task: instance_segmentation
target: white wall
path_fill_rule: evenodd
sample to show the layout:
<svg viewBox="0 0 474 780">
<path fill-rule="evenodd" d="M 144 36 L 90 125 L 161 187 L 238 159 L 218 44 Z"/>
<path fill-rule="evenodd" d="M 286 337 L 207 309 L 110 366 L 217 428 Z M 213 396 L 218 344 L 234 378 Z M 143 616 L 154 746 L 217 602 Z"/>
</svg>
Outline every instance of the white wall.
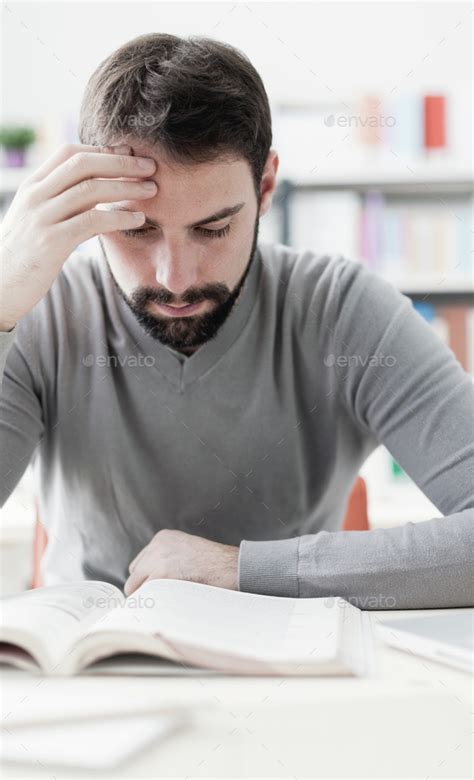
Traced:
<svg viewBox="0 0 474 780">
<path fill-rule="evenodd" d="M 245 51 L 261 74 L 272 102 L 336 100 L 373 90 L 387 97 L 401 92 L 439 90 L 455 94 L 455 121 L 456 147 L 471 155 L 472 54 L 471 5 L 466 2 L 419 3 L 389 2 L 242 3 L 78 2 L 17 2 L 10 0 L 2 8 L 3 24 L 2 122 L 24 120 L 46 123 L 52 128 L 62 127 L 68 118 L 74 127 L 85 84 L 97 65 L 117 47 L 137 35 L 151 31 L 163 31 L 183 36 L 194 34 L 210 36 L 229 42 Z"/>
</svg>

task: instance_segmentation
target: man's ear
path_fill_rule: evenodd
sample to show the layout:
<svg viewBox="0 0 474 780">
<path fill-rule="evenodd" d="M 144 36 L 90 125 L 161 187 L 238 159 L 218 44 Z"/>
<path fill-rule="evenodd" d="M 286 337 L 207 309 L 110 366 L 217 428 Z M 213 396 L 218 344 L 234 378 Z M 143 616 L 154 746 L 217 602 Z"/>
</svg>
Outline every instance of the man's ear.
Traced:
<svg viewBox="0 0 474 780">
<path fill-rule="evenodd" d="M 274 191 L 275 191 L 277 183 L 277 172 L 279 164 L 279 158 L 276 150 L 270 149 L 263 172 L 260 187 L 260 205 L 259 216 L 262 216 L 267 213 L 270 208 Z"/>
</svg>

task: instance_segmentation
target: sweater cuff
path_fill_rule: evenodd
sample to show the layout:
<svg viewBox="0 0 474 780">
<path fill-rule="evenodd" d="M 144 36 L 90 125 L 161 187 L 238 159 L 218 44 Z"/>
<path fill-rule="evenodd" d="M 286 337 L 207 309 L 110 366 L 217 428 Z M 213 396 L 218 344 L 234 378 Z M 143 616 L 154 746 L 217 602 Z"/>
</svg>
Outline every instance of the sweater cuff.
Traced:
<svg viewBox="0 0 474 780">
<path fill-rule="evenodd" d="M 250 541 L 244 540 L 240 543 L 238 565 L 238 586 L 240 591 L 267 595 L 297 598 L 299 589 L 298 584 L 298 557 L 299 537 L 287 539 L 270 541 Z"/>
</svg>

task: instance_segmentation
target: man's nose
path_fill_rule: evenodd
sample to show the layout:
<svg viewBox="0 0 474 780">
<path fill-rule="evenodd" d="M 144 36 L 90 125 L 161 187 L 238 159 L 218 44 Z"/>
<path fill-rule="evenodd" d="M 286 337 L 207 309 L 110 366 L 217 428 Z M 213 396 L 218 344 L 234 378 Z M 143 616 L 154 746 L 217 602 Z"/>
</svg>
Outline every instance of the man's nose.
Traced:
<svg viewBox="0 0 474 780">
<path fill-rule="evenodd" d="M 178 248 L 168 248 L 158 257 L 156 265 L 156 281 L 160 286 L 165 288 L 179 298 L 188 288 L 197 285 L 197 274 L 195 265 L 188 252 Z"/>
</svg>

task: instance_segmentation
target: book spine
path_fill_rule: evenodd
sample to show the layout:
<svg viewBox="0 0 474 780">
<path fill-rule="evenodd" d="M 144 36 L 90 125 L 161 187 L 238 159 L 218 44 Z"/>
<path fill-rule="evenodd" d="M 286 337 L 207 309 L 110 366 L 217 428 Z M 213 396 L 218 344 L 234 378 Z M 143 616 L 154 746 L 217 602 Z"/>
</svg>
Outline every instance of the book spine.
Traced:
<svg viewBox="0 0 474 780">
<path fill-rule="evenodd" d="M 468 324 L 469 306 L 460 304 L 449 306 L 439 306 L 437 313 L 447 324 L 448 336 L 448 344 L 463 368 L 467 373 L 470 369 L 468 354 Z"/>
<path fill-rule="evenodd" d="M 445 97 L 441 95 L 424 95 L 424 143 L 425 149 L 435 149 L 444 148 L 446 144 Z"/>
</svg>

